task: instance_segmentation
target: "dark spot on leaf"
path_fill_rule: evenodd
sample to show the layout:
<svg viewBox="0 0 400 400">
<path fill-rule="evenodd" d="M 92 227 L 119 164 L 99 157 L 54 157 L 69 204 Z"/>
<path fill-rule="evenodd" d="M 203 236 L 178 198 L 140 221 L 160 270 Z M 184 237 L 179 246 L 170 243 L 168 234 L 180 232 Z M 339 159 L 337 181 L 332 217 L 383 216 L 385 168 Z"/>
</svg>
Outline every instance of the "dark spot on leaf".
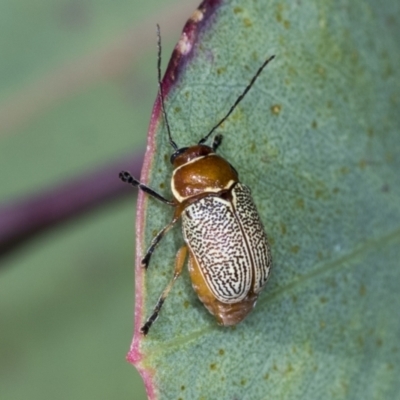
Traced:
<svg viewBox="0 0 400 400">
<path fill-rule="evenodd" d="M 319 75 L 324 78 L 326 77 L 326 71 L 324 67 L 320 66 L 319 67 L 318 65 L 317 70 L 318 75 Z"/>
<path fill-rule="evenodd" d="M 328 285 L 331 287 L 336 288 L 337 286 L 337 281 L 336 283 L 335 279 L 331 278 L 327 278 L 329 279 L 326 279 L 327 286 Z"/>
<path fill-rule="evenodd" d="M 281 222 L 280 225 L 280 227 L 282 235 L 286 234 L 287 230 L 286 226 L 285 224 Z"/>
<path fill-rule="evenodd" d="M 283 24 L 286 29 L 289 29 L 290 27 L 290 22 L 287 20 L 285 20 Z"/>
<path fill-rule="evenodd" d="M 304 200 L 302 199 L 297 199 L 296 202 L 296 207 L 300 209 L 304 209 Z"/>
<path fill-rule="evenodd" d="M 387 79 L 393 75 L 393 69 L 391 65 L 387 65 L 384 70 L 382 75 L 383 79 Z"/>
<path fill-rule="evenodd" d="M 388 184 L 384 184 L 381 189 L 382 192 L 387 193 L 390 191 L 390 188 Z"/>
<path fill-rule="evenodd" d="M 340 173 L 344 175 L 348 174 L 350 172 L 348 167 L 341 167 L 340 169 Z"/>
<path fill-rule="evenodd" d="M 244 18 L 243 21 L 245 27 L 248 28 L 252 26 L 253 25 L 250 19 L 248 18 Z"/>
<path fill-rule="evenodd" d="M 320 189 L 317 189 L 315 192 L 315 197 L 318 199 L 323 197 L 324 193 L 324 191 Z"/>
<path fill-rule="evenodd" d="M 183 391 L 185 390 L 185 386 L 183 384 L 181 387 L 182 392 Z"/>
<path fill-rule="evenodd" d="M 240 383 L 243 387 L 246 383 L 247 382 L 246 379 L 242 379 L 240 382 Z"/>
<path fill-rule="evenodd" d="M 334 194 L 337 194 L 339 192 L 339 188 L 336 187 L 332 190 Z"/>
<path fill-rule="evenodd" d="M 188 308 L 190 304 L 189 301 L 185 300 L 183 304 L 184 308 L 188 309 L 186 308 Z"/>
<path fill-rule="evenodd" d="M 325 297 L 321 297 L 320 300 L 320 302 L 324 304 L 325 303 L 327 303 L 328 299 Z"/>
<path fill-rule="evenodd" d="M 366 286 L 363 284 L 361 284 L 359 291 L 360 296 L 365 296 L 366 294 Z"/>
<path fill-rule="evenodd" d="M 224 67 L 219 67 L 221 68 L 217 68 L 217 74 L 220 75 L 226 72 L 226 68 Z"/>
<path fill-rule="evenodd" d="M 325 329 L 326 325 L 327 324 L 323 321 L 320 321 L 320 327 L 321 331 L 323 329 Z"/>
<path fill-rule="evenodd" d="M 291 364 L 292 363 L 289 363 L 285 372 L 288 373 L 290 373 L 294 371 L 294 369 Z"/>
<path fill-rule="evenodd" d="M 393 161 L 394 157 L 392 153 L 388 152 L 387 154 L 386 152 L 385 158 L 388 163 L 394 162 Z"/>
<path fill-rule="evenodd" d="M 267 380 L 269 379 L 269 375 L 267 372 L 264 376 L 264 379 Z"/>
<path fill-rule="evenodd" d="M 360 334 L 357 338 L 357 342 L 360 347 L 363 347 L 364 345 L 364 340 L 362 336 Z"/>
<path fill-rule="evenodd" d="M 365 168 L 367 164 L 366 160 L 360 160 L 358 163 L 358 164 L 361 169 L 365 169 Z"/>
<path fill-rule="evenodd" d="M 281 111 L 282 107 L 281 105 L 277 104 L 271 106 L 271 110 L 272 114 L 277 115 L 279 115 Z"/>
<path fill-rule="evenodd" d="M 380 338 L 379 337 L 376 341 L 376 345 L 379 347 L 381 347 L 383 343 L 382 339 Z"/>
<path fill-rule="evenodd" d="M 292 302 L 295 303 L 299 300 L 298 299 L 296 295 L 292 295 Z"/>
<path fill-rule="evenodd" d="M 164 189 L 165 188 L 165 184 L 163 183 L 164 182 L 160 183 L 159 187 L 161 188 L 159 189 Z"/>
<path fill-rule="evenodd" d="M 315 120 L 311 123 L 313 124 L 311 125 L 313 129 L 317 129 L 318 126 L 316 121 Z"/>
<path fill-rule="evenodd" d="M 181 107 L 175 107 L 174 110 L 175 113 L 179 113 L 181 111 Z"/>
<path fill-rule="evenodd" d="M 226 352 L 222 349 L 219 350 L 219 355 L 223 356 L 225 353 Z"/>
<path fill-rule="evenodd" d="M 243 9 L 239 7 L 235 7 L 233 10 L 235 14 L 238 14 L 243 12 Z"/>
<path fill-rule="evenodd" d="M 296 245 L 295 245 L 291 247 L 290 250 L 292 253 L 297 254 L 299 252 L 300 248 L 300 246 Z"/>
<path fill-rule="evenodd" d="M 214 371 L 218 368 L 217 367 L 216 363 L 212 363 L 211 365 L 210 363 L 210 369 Z"/>
</svg>

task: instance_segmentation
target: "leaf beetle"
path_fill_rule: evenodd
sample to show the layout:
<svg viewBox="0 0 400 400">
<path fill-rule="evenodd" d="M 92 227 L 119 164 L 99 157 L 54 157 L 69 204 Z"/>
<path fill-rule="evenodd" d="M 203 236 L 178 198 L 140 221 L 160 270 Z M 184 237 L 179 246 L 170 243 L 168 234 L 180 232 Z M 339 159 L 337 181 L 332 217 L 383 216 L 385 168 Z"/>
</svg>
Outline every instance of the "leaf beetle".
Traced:
<svg viewBox="0 0 400 400">
<path fill-rule="evenodd" d="M 142 260 L 143 268 L 148 267 L 152 253 L 165 234 L 181 219 L 184 245 L 177 253 L 173 277 L 160 296 L 153 312 L 141 328 L 141 332 L 146 335 L 157 317 L 166 298 L 174 283 L 181 273 L 188 253 L 189 257 L 188 266 L 193 287 L 200 300 L 220 325 L 229 326 L 239 323 L 248 315 L 255 305 L 258 296 L 268 280 L 272 260 L 269 243 L 249 188 L 240 182 L 236 169 L 216 152 L 222 140 L 222 135 L 216 134 L 211 146 L 205 144 L 214 132 L 231 114 L 250 89 L 262 71 L 275 56 L 269 57 L 257 71 L 243 92 L 236 100 L 227 113 L 197 144 L 190 147 L 179 148 L 172 138 L 165 108 L 163 90 L 161 82 L 161 40 L 159 27 L 157 24 L 158 50 L 158 93 L 170 143 L 174 150 L 170 160 L 174 168 L 171 180 L 172 201 L 168 200 L 124 171 L 119 174 L 120 179 L 175 209 L 172 221 L 155 236 Z"/>
</svg>

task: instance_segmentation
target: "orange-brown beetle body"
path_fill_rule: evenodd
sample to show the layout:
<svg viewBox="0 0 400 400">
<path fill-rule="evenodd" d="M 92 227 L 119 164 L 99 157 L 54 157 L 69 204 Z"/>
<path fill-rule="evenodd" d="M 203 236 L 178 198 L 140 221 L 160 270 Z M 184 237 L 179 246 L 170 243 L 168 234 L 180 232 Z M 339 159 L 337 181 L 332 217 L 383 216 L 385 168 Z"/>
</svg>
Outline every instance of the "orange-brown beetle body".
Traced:
<svg viewBox="0 0 400 400">
<path fill-rule="evenodd" d="M 173 160 L 174 169 L 171 185 L 172 192 L 177 203 L 176 218 L 182 218 L 183 234 L 189 253 L 189 269 L 193 287 L 205 306 L 221 325 L 233 325 L 239 323 L 254 307 L 258 294 L 268 279 L 271 260 L 267 239 L 248 189 L 238 181 L 238 173 L 226 160 L 214 153 L 213 149 L 204 145 L 197 145 L 187 149 Z"/>
<path fill-rule="evenodd" d="M 214 131 L 225 121 L 249 90 L 263 69 L 275 56 L 268 58 L 260 68 L 225 116 L 198 144 L 187 148 L 179 148 L 172 139 L 164 104 L 160 71 L 161 49 L 160 36 L 158 32 L 158 72 L 159 94 L 170 143 L 174 149 L 171 159 L 174 169 L 171 181 L 171 189 L 175 200 L 170 201 L 134 178 L 127 172 L 121 172 L 120 177 L 123 181 L 135 186 L 161 201 L 176 208 L 171 222 L 156 235 L 142 261 L 143 266 L 147 268 L 152 254 L 157 245 L 168 230 L 181 218 L 185 244 L 177 253 L 173 278 L 162 293 L 153 312 L 141 329 L 146 335 L 157 317 L 164 302 L 175 281 L 181 273 L 187 253 L 189 251 L 189 270 L 193 287 L 202 303 L 221 325 L 230 326 L 238 323 L 246 317 L 255 305 L 258 295 L 267 282 L 271 265 L 271 255 L 267 239 L 250 191 L 246 186 L 240 183 L 238 174 L 228 161 L 216 154 L 216 150 L 221 143 L 222 135 L 216 135 L 211 147 L 204 144 Z"/>
</svg>

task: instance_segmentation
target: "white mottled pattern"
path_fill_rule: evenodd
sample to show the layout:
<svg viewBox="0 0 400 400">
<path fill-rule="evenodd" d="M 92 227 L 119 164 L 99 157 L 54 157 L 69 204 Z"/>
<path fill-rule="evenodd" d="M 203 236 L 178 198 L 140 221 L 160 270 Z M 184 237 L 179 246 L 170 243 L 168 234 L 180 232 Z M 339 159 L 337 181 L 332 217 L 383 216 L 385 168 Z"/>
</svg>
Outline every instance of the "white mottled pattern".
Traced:
<svg viewBox="0 0 400 400">
<path fill-rule="evenodd" d="M 270 255 L 265 234 L 256 209 L 251 197 L 250 191 L 246 186 L 237 183 L 232 190 L 233 201 L 231 202 L 214 195 L 205 197 L 187 207 L 182 215 L 183 235 L 186 242 L 197 261 L 210 289 L 217 299 L 225 303 L 235 303 L 244 299 L 254 283 L 253 291 L 257 293 L 261 290 L 267 279 L 270 265 Z"/>
<path fill-rule="evenodd" d="M 233 196 L 233 204 L 236 211 L 236 214 L 240 220 L 240 224 L 244 232 L 245 238 L 251 252 L 251 257 L 253 262 L 254 280 L 254 285 L 253 289 L 255 293 L 259 293 L 267 281 L 271 264 L 271 255 L 266 235 L 257 210 L 252 198 L 250 189 L 241 183 L 237 184 L 232 192 Z"/>
</svg>

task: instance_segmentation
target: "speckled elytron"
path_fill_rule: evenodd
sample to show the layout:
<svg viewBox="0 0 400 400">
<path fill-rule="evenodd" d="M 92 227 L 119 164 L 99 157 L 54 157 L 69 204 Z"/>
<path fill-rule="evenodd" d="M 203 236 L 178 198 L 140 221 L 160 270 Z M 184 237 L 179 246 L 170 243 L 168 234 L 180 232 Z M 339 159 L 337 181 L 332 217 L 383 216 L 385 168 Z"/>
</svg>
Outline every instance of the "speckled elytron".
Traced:
<svg viewBox="0 0 400 400">
<path fill-rule="evenodd" d="M 188 252 L 189 256 L 189 271 L 193 287 L 199 298 L 211 314 L 215 316 L 219 324 L 227 326 L 237 324 L 245 318 L 255 305 L 258 295 L 267 281 L 271 265 L 271 255 L 267 239 L 249 188 L 239 182 L 238 173 L 230 163 L 215 153 L 222 140 L 222 135 L 216 135 L 211 147 L 204 144 L 211 135 L 229 116 L 251 87 L 263 69 L 274 56 L 266 60 L 222 120 L 196 145 L 186 148 L 179 148 L 172 139 L 164 104 L 160 70 L 161 48 L 160 36 L 158 33 L 158 72 L 159 94 L 170 143 L 174 149 L 171 159 L 174 169 L 171 181 L 171 188 L 174 199 L 170 201 L 135 179 L 127 172 L 121 172 L 120 177 L 123 181 L 135 186 L 161 201 L 176 208 L 171 222 L 156 235 L 142 261 L 142 265 L 147 268 L 153 251 L 166 232 L 181 218 L 185 244 L 177 253 L 173 278 L 162 293 L 152 314 L 141 328 L 142 333 L 146 334 L 157 317 L 167 295 L 181 272 Z"/>
</svg>

